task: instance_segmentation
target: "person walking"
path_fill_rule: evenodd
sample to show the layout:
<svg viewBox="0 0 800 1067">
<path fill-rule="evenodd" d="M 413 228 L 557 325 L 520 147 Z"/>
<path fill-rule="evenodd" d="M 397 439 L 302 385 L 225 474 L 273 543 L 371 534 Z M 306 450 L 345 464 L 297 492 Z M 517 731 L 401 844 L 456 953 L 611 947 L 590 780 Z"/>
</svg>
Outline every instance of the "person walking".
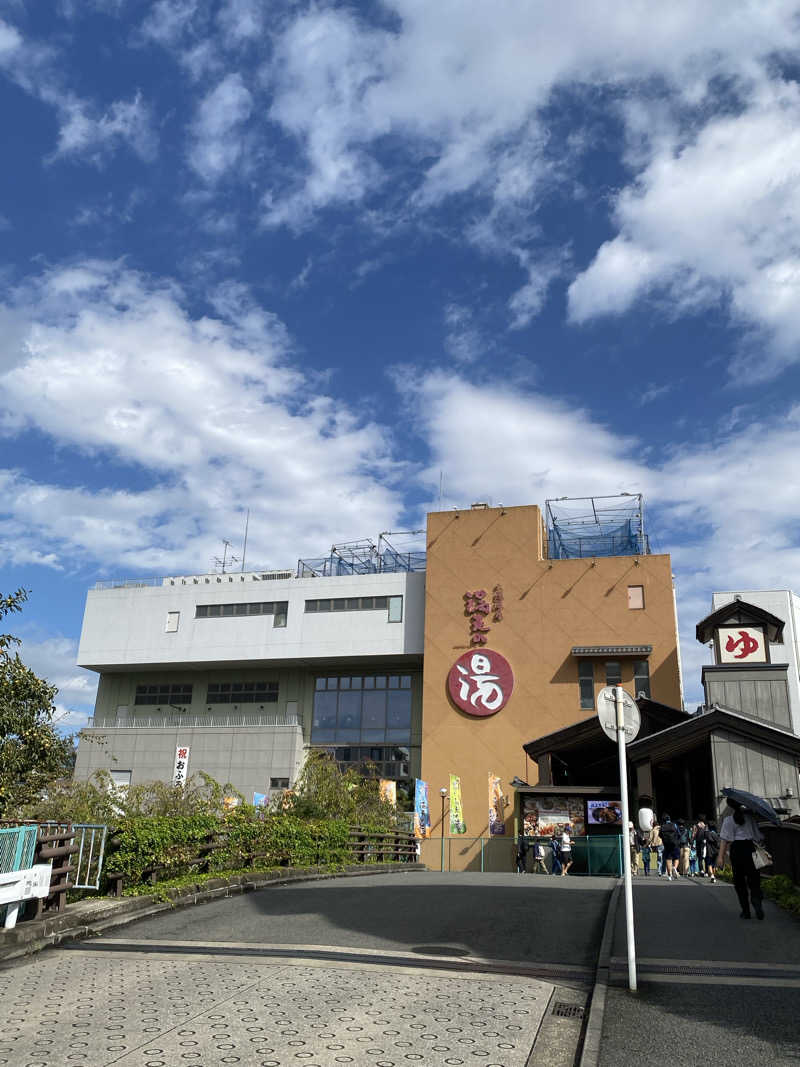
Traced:
<svg viewBox="0 0 800 1067">
<path fill-rule="evenodd" d="M 539 873 L 546 874 L 548 873 L 545 861 L 545 856 L 544 847 L 538 840 L 533 847 L 533 869 L 532 873 Z"/>
<path fill-rule="evenodd" d="M 552 855 L 551 866 L 551 875 L 560 875 L 562 871 L 560 842 L 554 832 L 550 842 Z"/>
<path fill-rule="evenodd" d="M 679 873 L 686 878 L 690 872 L 690 831 L 684 819 L 679 819 L 678 824 L 679 867 Z"/>
<path fill-rule="evenodd" d="M 561 837 L 561 854 L 562 876 L 566 876 L 571 868 L 573 862 L 572 857 L 571 837 L 570 835 L 571 827 L 568 823 L 564 828 Z"/>
<path fill-rule="evenodd" d="M 744 919 L 751 919 L 750 907 L 751 903 L 758 919 L 764 920 L 760 871 L 753 864 L 753 854 L 756 844 L 761 842 L 763 838 L 750 811 L 730 798 L 727 805 L 733 810 L 723 820 L 720 836 L 721 841 L 718 862 L 721 869 L 730 853 L 734 885 L 741 908 L 740 917 Z"/>
<path fill-rule="evenodd" d="M 706 851 L 705 858 L 706 873 L 712 883 L 716 883 L 715 872 L 718 862 L 718 854 L 720 846 L 720 839 L 715 822 L 710 822 L 706 830 L 705 847 Z"/>
<path fill-rule="evenodd" d="M 524 834 L 519 834 L 518 839 L 516 857 L 516 869 L 518 874 L 526 874 L 526 867 L 528 847 L 527 840 Z"/>
<path fill-rule="evenodd" d="M 655 852 L 656 862 L 656 868 L 658 876 L 662 877 L 664 873 L 664 847 L 661 835 L 661 828 L 659 823 L 655 822 L 649 836 L 649 841 L 651 853 Z"/>
<path fill-rule="evenodd" d="M 652 826 L 649 831 L 640 833 L 640 852 L 642 860 L 643 871 L 645 876 L 649 876 L 651 861 L 651 842 L 653 831 Z"/>
<path fill-rule="evenodd" d="M 692 839 L 692 843 L 696 851 L 697 865 L 697 874 L 702 877 L 705 876 L 705 863 L 706 841 L 707 828 L 706 823 L 706 816 L 701 814 L 693 828 Z"/>
<path fill-rule="evenodd" d="M 661 821 L 660 832 L 664 849 L 664 861 L 667 876 L 669 880 L 677 879 L 679 875 L 678 866 L 680 856 L 679 837 L 678 827 L 672 821 L 669 814 L 665 813 Z"/>
<path fill-rule="evenodd" d="M 628 832 L 630 855 L 631 871 L 633 876 L 638 875 L 638 859 L 639 843 L 633 821 L 629 821 L 628 826 Z"/>
</svg>

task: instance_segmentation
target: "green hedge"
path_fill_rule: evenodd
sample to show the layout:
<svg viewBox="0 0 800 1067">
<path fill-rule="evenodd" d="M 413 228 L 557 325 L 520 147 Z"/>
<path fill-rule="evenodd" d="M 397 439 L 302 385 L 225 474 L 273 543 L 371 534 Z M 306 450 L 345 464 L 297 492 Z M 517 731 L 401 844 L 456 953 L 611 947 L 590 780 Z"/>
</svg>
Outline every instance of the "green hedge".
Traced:
<svg viewBox="0 0 800 1067">
<path fill-rule="evenodd" d="M 786 875 L 774 875 L 776 876 L 762 878 L 762 883 L 764 895 L 776 902 L 779 906 L 795 915 L 800 916 L 800 891 Z"/>
<path fill-rule="evenodd" d="M 152 868 L 158 868 L 158 881 L 190 873 L 206 865 L 195 862 L 202 847 L 211 841 L 217 846 L 207 857 L 207 870 L 218 871 L 247 867 L 254 870 L 283 866 L 337 865 L 350 860 L 348 824 L 340 820 L 304 820 L 288 815 L 264 815 L 252 809 L 237 809 L 222 820 L 210 815 L 131 817 L 123 820 L 114 834 L 105 865 L 106 874 L 123 874 L 126 887 L 143 884 Z"/>
</svg>

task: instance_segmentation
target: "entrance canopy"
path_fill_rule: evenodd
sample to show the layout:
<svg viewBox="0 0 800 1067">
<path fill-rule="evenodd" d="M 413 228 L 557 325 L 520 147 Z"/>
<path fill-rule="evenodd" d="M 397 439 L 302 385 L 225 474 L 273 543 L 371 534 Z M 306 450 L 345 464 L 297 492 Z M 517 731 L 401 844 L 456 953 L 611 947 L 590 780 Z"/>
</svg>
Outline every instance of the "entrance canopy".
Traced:
<svg viewBox="0 0 800 1067">
<path fill-rule="evenodd" d="M 619 788 L 617 747 L 607 738 L 596 714 L 591 717 L 527 743 L 523 747 L 528 757 L 536 761 L 539 769 L 539 785 L 607 787 Z M 642 697 L 637 702 L 641 716 L 640 737 L 644 737 L 688 720 L 687 713 Z"/>
</svg>

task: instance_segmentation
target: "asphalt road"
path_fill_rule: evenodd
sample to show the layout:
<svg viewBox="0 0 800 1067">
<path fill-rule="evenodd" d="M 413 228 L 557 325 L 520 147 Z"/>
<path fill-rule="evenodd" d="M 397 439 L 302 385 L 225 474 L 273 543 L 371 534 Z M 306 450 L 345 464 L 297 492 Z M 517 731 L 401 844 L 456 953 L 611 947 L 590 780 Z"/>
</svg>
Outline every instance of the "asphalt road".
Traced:
<svg viewBox="0 0 800 1067">
<path fill-rule="evenodd" d="M 506 874 L 420 872 L 331 880 L 272 888 L 136 922 L 125 928 L 125 937 L 155 941 L 232 942 L 279 945 L 309 945 L 410 952 L 440 946 L 487 959 L 594 967 L 613 881 L 605 878 L 563 878 Z"/>
<path fill-rule="evenodd" d="M 712 885 L 706 880 L 681 879 L 676 883 L 652 878 L 638 880 L 634 887 L 637 955 L 641 966 L 639 992 L 633 995 L 618 986 L 607 991 L 599 1067 L 623 1067 L 667 1061 L 676 1067 L 713 1064 L 717 1067 L 748 1067 L 752 1064 L 788 1065 L 800 1063 L 800 1029 L 796 1018 L 800 995 L 800 922 L 768 901 L 764 901 L 765 921 L 739 919 L 739 905 L 732 886 L 722 883 Z M 623 962 L 626 955 L 624 907 L 618 909 L 612 956 Z M 623 971 L 617 971 L 616 982 L 624 981 Z"/>
</svg>

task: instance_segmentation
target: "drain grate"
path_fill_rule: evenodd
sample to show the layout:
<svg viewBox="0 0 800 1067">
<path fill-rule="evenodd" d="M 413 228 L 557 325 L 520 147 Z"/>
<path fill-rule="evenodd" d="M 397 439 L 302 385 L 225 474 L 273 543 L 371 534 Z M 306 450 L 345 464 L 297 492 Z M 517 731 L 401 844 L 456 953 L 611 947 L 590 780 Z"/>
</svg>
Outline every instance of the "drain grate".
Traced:
<svg viewBox="0 0 800 1067">
<path fill-rule="evenodd" d="M 468 957 L 470 954 L 469 950 L 453 946 L 441 945 L 413 946 L 411 951 L 417 954 L 439 956 Z"/>
<path fill-rule="evenodd" d="M 565 1002 L 556 1002 L 553 1006 L 551 1014 L 563 1018 L 583 1018 L 584 1014 L 584 1008 L 582 1005 Z"/>
</svg>

